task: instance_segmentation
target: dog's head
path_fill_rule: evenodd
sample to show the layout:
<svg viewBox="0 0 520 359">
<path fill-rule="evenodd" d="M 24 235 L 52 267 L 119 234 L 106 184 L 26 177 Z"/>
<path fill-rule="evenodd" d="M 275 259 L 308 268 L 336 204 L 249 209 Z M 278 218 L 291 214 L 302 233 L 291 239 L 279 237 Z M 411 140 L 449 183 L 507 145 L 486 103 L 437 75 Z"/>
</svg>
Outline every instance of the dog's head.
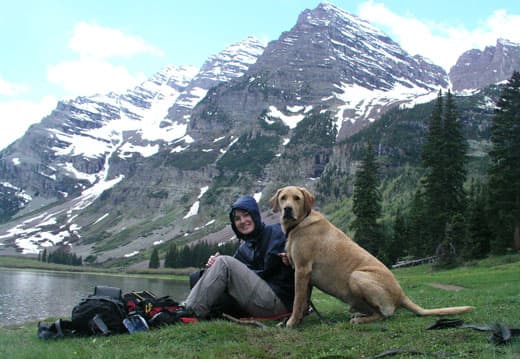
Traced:
<svg viewBox="0 0 520 359">
<path fill-rule="evenodd" d="M 281 212 L 281 220 L 283 225 L 295 225 L 303 220 L 309 213 L 314 203 L 315 198 L 305 187 L 287 186 L 277 190 L 276 194 L 270 199 L 270 203 L 271 207 L 274 212 Z"/>
</svg>

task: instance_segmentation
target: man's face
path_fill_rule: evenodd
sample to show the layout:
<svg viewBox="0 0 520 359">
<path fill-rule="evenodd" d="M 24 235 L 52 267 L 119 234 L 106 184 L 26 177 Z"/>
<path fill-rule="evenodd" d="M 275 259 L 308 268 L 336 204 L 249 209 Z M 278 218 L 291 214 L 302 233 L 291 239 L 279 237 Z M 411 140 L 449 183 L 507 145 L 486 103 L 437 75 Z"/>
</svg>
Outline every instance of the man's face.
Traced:
<svg viewBox="0 0 520 359">
<path fill-rule="evenodd" d="M 233 213 L 233 219 L 235 226 L 240 233 L 244 235 L 248 235 L 252 233 L 255 228 L 255 224 L 253 219 L 250 214 L 246 211 L 240 209 L 236 209 Z"/>
</svg>

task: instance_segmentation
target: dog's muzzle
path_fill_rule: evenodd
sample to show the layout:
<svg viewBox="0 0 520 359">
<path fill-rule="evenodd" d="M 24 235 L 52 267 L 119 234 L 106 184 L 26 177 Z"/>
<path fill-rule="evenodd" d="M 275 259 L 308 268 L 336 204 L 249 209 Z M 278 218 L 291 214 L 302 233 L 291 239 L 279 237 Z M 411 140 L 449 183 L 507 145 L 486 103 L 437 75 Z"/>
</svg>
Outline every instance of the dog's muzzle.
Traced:
<svg viewBox="0 0 520 359">
<path fill-rule="evenodd" d="M 293 210 L 293 208 L 289 206 L 283 208 L 283 219 L 294 219 Z"/>
</svg>

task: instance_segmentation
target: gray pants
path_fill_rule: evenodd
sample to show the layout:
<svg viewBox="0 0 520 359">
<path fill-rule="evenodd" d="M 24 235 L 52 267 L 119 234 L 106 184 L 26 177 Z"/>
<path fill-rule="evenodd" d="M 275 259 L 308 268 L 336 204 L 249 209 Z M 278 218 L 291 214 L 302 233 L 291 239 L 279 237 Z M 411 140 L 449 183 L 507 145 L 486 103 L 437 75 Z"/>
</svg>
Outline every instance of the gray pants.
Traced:
<svg viewBox="0 0 520 359">
<path fill-rule="evenodd" d="M 217 257 L 215 263 L 206 271 L 193 288 L 184 303 L 187 308 L 193 310 L 198 317 L 203 318 L 208 316 L 212 308 L 226 293 L 230 296 L 240 305 L 241 309 L 247 311 L 251 316 L 262 317 L 275 316 L 289 312 L 283 303 L 277 296 L 265 281 L 252 271 L 244 264 L 233 257 L 222 255 Z"/>
</svg>

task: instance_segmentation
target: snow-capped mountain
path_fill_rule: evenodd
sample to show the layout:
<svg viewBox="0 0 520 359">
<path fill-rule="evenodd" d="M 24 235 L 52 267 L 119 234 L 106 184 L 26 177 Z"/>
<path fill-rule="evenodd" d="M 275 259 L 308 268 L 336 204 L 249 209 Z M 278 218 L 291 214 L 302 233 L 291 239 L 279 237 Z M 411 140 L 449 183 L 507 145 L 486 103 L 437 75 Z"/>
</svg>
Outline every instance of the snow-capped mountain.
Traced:
<svg viewBox="0 0 520 359">
<path fill-rule="evenodd" d="M 373 26 L 331 4 L 321 4 L 314 9 L 303 11 L 294 27 L 266 45 L 253 38 L 248 38 L 209 58 L 200 70 L 190 67 L 167 67 L 139 86 L 124 93 L 89 96 L 60 102 L 55 111 L 0 153 L 0 224 L 0 254 L 18 251 L 34 253 L 43 248 L 68 243 L 78 254 L 96 261 L 135 255 L 151 246 L 192 235 L 198 239 L 203 232 L 218 230 L 226 223 L 227 206 L 238 194 L 253 193 L 260 199 L 278 184 L 297 183 L 312 185 L 335 156 L 343 156 L 342 152 L 331 148 L 329 138 L 321 143 L 318 138 L 301 139 L 310 131 L 321 129 L 311 121 L 326 121 L 330 115 L 337 130 L 336 142 L 343 141 L 378 119 L 390 109 L 429 101 L 437 96 L 438 91 L 449 87 L 448 76 L 444 70 L 421 57 L 408 54 L 399 45 Z"/>
<path fill-rule="evenodd" d="M 203 65 L 200 70 L 183 93 L 179 97 L 173 106 L 169 110 L 166 121 L 178 122 L 189 121 L 189 117 L 193 108 L 206 94 L 209 89 L 220 83 L 224 83 L 239 77 L 245 73 L 250 65 L 254 64 L 265 49 L 265 44 L 253 37 L 249 37 L 239 43 L 233 44 L 218 54 L 210 57 Z"/>
<path fill-rule="evenodd" d="M 262 43 L 249 36 L 244 42 L 231 45 L 222 52 L 211 57 L 202 68 L 169 66 L 155 74 L 147 81 L 121 95 L 112 93 L 79 98 L 60 102 L 55 110 L 38 124 L 32 126 L 25 136 L 12 144 L 0 154 L 0 184 L 2 209 L 0 213 L 2 217 L 30 212 L 48 204 L 74 198 L 75 205 L 69 202 L 70 210 L 67 220 L 77 211 L 87 207 L 104 191 L 116 184 L 131 172 L 135 161 L 155 155 L 159 150 L 186 135 L 189 118 L 167 119 L 169 108 L 190 112 L 210 88 L 220 83 L 242 75 L 263 50 Z M 43 221 L 27 221 L 8 230 L 6 237 L 20 237 L 15 242 L 18 247 L 33 251 L 40 246 L 51 245 L 61 241 L 65 233 L 56 240 L 47 242 L 40 223 L 55 223 L 55 216 L 63 214 L 63 209 L 47 213 Z M 69 236 L 74 226 L 69 225 L 66 231 Z"/>
<path fill-rule="evenodd" d="M 311 108 L 326 108 L 335 112 L 340 138 L 347 137 L 372 121 L 377 120 L 387 109 L 400 105 L 408 105 L 431 100 L 440 88 L 447 88 L 449 84 L 446 72 L 440 67 L 431 63 L 419 56 L 411 56 L 386 35 L 365 21 L 330 4 L 320 4 L 316 9 L 303 11 L 291 31 L 282 33 L 278 40 L 270 42 L 263 53 L 242 78 L 236 83 L 228 83 L 209 93 L 204 104 L 196 108 L 192 116 L 194 136 L 207 137 L 205 129 L 209 121 L 199 121 L 207 112 L 208 108 L 217 106 L 226 117 L 239 123 L 252 121 L 267 109 L 267 115 L 277 118 L 294 127 Z M 214 136 L 215 126 L 207 128 Z M 223 127 L 222 134 L 228 130 Z"/>
</svg>

